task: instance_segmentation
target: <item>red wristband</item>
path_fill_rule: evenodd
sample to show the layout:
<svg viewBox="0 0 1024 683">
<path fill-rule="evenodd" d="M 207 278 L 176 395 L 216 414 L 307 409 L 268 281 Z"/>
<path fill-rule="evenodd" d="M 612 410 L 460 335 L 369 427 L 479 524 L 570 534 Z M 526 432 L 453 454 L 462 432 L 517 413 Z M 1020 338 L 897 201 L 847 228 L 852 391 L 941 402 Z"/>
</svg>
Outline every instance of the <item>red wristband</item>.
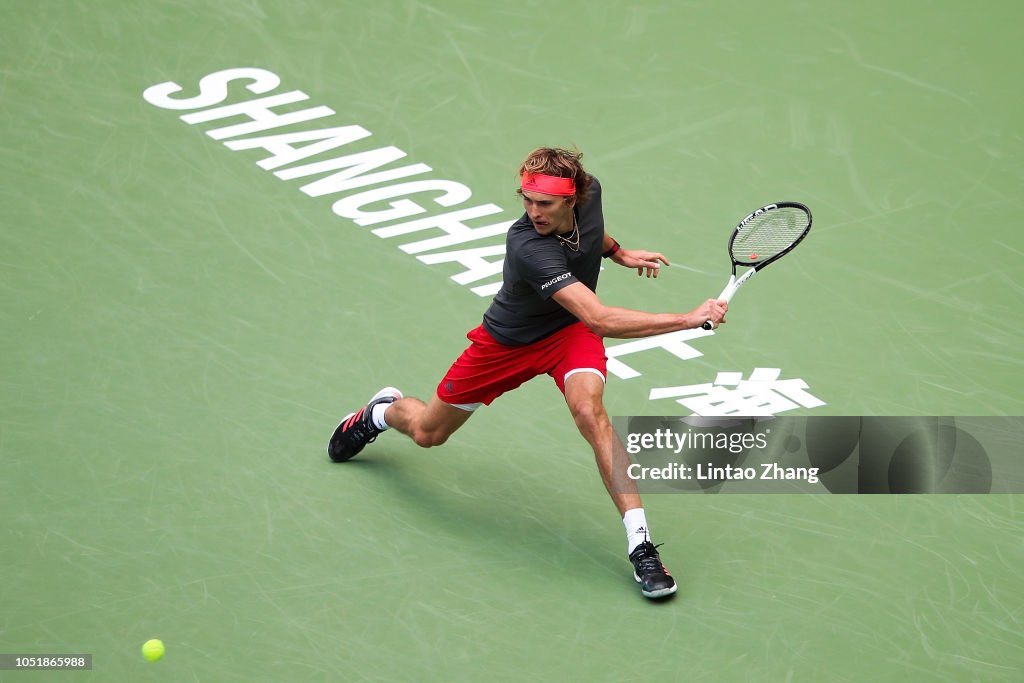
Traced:
<svg viewBox="0 0 1024 683">
<path fill-rule="evenodd" d="M 608 258 L 612 256 L 620 250 L 620 246 L 618 242 L 613 238 L 613 243 L 612 247 L 607 250 L 602 255 L 603 258 Z"/>
</svg>

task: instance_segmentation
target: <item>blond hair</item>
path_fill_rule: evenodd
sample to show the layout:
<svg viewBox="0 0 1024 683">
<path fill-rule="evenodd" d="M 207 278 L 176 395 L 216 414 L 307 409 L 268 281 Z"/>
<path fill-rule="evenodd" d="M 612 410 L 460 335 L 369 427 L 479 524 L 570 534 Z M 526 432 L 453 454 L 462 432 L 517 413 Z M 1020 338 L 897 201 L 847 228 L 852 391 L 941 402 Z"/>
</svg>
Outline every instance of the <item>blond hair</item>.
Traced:
<svg viewBox="0 0 1024 683">
<path fill-rule="evenodd" d="M 533 174 L 540 174 L 573 179 L 576 187 L 575 197 L 577 204 L 583 205 L 589 197 L 591 181 L 591 177 L 585 171 L 581 163 L 582 152 L 560 148 L 541 147 L 534 150 L 528 155 L 521 165 L 519 171 L 520 178 L 524 173 Z M 522 190 L 517 191 L 521 194 Z"/>
</svg>

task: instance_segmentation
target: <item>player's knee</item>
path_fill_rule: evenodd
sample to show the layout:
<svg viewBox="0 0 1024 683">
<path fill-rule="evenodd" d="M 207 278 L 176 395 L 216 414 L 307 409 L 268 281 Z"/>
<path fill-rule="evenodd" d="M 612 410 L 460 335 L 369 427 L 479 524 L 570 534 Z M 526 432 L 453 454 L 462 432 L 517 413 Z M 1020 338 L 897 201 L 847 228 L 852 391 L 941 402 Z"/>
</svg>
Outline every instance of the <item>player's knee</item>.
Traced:
<svg viewBox="0 0 1024 683">
<path fill-rule="evenodd" d="M 576 423 L 581 429 L 588 428 L 592 428 L 599 425 L 602 421 L 605 415 L 605 411 L 599 402 L 592 400 L 576 401 L 569 406 L 573 417 Z"/>
<path fill-rule="evenodd" d="M 412 436 L 415 443 L 422 448 L 429 448 L 442 445 L 447 441 L 449 435 L 439 431 L 435 431 L 417 430 Z"/>
</svg>

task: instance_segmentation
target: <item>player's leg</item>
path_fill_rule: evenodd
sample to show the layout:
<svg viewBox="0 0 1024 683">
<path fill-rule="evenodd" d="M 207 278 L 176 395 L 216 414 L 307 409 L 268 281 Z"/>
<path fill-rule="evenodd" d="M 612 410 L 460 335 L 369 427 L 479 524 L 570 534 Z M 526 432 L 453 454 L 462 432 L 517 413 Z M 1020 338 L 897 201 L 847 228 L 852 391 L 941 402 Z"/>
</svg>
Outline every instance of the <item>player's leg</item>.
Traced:
<svg viewBox="0 0 1024 683">
<path fill-rule="evenodd" d="M 388 425 L 412 438 L 419 445 L 427 448 L 442 444 L 469 419 L 477 408 L 488 405 L 504 393 L 514 389 L 541 372 L 532 365 L 533 357 L 518 347 L 511 347 L 497 343 L 482 325 L 466 334 L 471 343 L 452 365 L 437 386 L 435 396 L 426 404 L 416 399 L 405 398 L 397 400 L 382 414 Z"/>
<path fill-rule="evenodd" d="M 378 392 L 362 409 L 345 417 L 337 427 L 329 443 L 328 454 L 333 461 L 341 462 L 352 458 L 384 431 L 392 427 L 411 438 L 422 447 L 430 447 L 442 444 L 473 415 L 470 407 L 456 407 L 443 402 L 436 395 L 427 405 L 417 398 L 403 396 L 400 391 L 392 387 L 388 387 Z"/>
<path fill-rule="evenodd" d="M 592 332 L 575 330 L 571 333 L 574 338 L 566 347 L 565 357 L 552 374 L 562 391 L 578 429 L 591 446 L 604 485 L 622 517 L 627 536 L 627 551 L 634 568 L 634 575 L 645 597 L 654 598 L 666 597 L 676 592 L 677 584 L 662 563 L 656 547 L 651 541 L 645 514 L 635 481 L 628 476 L 629 460 L 604 408 L 603 399 L 606 371 L 603 344 Z"/>
<path fill-rule="evenodd" d="M 587 371 L 576 371 L 565 380 L 565 399 L 577 427 L 584 438 L 591 445 L 603 483 L 621 516 L 631 509 L 641 508 L 642 504 L 635 481 L 628 476 L 629 461 L 620 448 L 618 454 L 615 449 L 617 443 L 611 422 L 603 404 L 604 378 L 595 372 Z"/>
<path fill-rule="evenodd" d="M 629 462 L 603 405 L 604 378 L 600 374 L 585 371 L 573 373 L 564 380 L 564 392 L 567 404 L 580 432 L 592 447 L 604 485 L 620 513 L 626 528 L 629 558 L 634 568 L 634 577 L 640 585 L 643 595 L 649 598 L 666 597 L 676 592 L 677 584 L 662 563 L 657 549 L 651 541 L 643 507 L 635 482 L 628 475 Z"/>
<path fill-rule="evenodd" d="M 557 347 L 553 353 L 554 362 L 549 372 L 562 392 L 579 431 L 591 446 L 605 487 L 621 515 L 643 507 L 634 481 L 628 475 L 629 461 L 613 430 L 612 425 L 603 404 L 607 362 L 603 340 L 581 323 L 577 323 L 552 336 Z M 631 541 L 629 551 L 635 545 Z"/>
<path fill-rule="evenodd" d="M 435 395 L 426 405 L 419 399 L 411 397 L 398 399 L 388 407 L 384 415 L 387 425 L 408 436 L 420 446 L 426 448 L 441 445 L 472 416 L 473 412 L 467 407 L 456 407 L 444 402 Z"/>
<path fill-rule="evenodd" d="M 345 417 L 335 431 L 327 450 L 332 460 L 343 461 L 353 457 L 382 432 L 392 427 L 411 438 L 423 448 L 442 444 L 469 419 L 475 409 L 488 404 L 503 393 L 516 387 L 537 373 L 516 360 L 516 355 L 507 347 L 496 343 L 480 325 L 466 336 L 472 342 L 451 366 L 439 384 L 434 397 L 427 403 L 413 397 L 404 397 L 399 390 L 389 387 L 378 392 L 364 408 Z"/>
</svg>

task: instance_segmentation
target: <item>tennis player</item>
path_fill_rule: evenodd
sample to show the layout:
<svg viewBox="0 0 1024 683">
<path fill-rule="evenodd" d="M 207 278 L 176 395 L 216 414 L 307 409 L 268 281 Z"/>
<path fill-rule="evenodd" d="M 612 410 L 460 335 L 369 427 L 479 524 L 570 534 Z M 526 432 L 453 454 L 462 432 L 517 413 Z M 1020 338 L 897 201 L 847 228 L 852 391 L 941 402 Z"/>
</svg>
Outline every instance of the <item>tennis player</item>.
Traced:
<svg viewBox="0 0 1024 683">
<path fill-rule="evenodd" d="M 468 333 L 470 344 L 442 378 L 429 404 L 404 394 L 390 386 L 376 393 L 367 405 L 342 419 L 328 445 L 330 459 L 341 462 L 353 457 L 382 432 L 392 427 L 426 448 L 441 445 L 472 416 L 474 411 L 539 374 L 550 375 L 560 390 L 579 431 L 593 449 L 602 480 L 623 519 L 627 537 L 627 553 L 644 597 L 661 598 L 675 593 L 678 586 L 664 566 L 653 542 L 636 484 L 625 473 L 629 460 L 613 456 L 613 448 L 621 448 L 603 404 L 607 361 L 602 338 L 636 338 L 699 327 L 707 320 L 720 325 L 728 308 L 726 301 L 709 299 L 689 313 L 649 313 L 606 305 L 595 295 L 602 257 L 651 278 L 670 262 L 659 252 L 624 249 L 605 231 L 600 183 L 583 169 L 580 153 L 558 148 L 538 148 L 529 154 L 519 169 L 524 215 L 509 228 L 502 286 L 484 314 L 482 324 Z"/>
</svg>

